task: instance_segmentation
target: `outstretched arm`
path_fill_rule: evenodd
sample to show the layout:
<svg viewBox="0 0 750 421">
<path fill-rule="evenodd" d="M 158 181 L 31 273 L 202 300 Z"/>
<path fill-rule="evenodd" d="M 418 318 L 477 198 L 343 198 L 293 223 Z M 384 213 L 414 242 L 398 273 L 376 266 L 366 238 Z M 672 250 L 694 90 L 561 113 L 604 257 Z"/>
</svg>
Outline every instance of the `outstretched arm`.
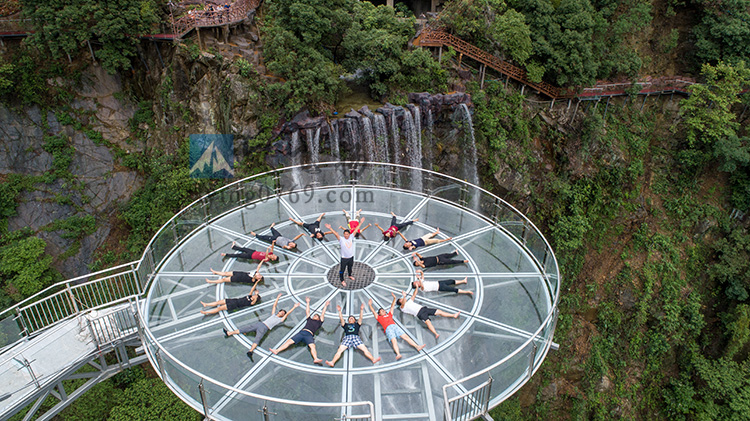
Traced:
<svg viewBox="0 0 750 421">
<path fill-rule="evenodd" d="M 300 233 L 300 234 L 293 238 L 292 241 L 297 241 L 298 239 L 304 235 L 304 233 Z"/>
<path fill-rule="evenodd" d="M 345 324 L 345 323 L 341 310 L 341 306 L 339 305 L 336 306 L 338 314 L 340 321 L 341 326 L 344 326 Z"/>
<path fill-rule="evenodd" d="M 306 317 L 309 318 L 310 316 L 310 298 L 308 297 L 305 298 L 306 302 Z"/>
<path fill-rule="evenodd" d="M 384 230 L 380 227 L 378 223 L 373 224 L 382 232 L 380 233 L 384 233 Z"/>
<path fill-rule="evenodd" d="M 361 325 L 363 320 L 363 317 L 364 303 L 361 303 L 359 316 L 358 320 L 358 324 Z"/>
<path fill-rule="evenodd" d="M 247 295 L 252 295 L 255 290 L 256 290 L 257 285 L 259 281 L 260 280 L 256 280 L 254 283 L 252 288 L 249 294 Z"/>
<path fill-rule="evenodd" d="M 273 305 L 272 310 L 272 314 L 274 314 L 274 316 L 277 312 L 277 307 L 280 297 L 284 294 L 280 293 L 279 293 L 276 298 Z"/>
<path fill-rule="evenodd" d="M 267 259 L 264 259 L 260 261 L 256 269 L 255 274 L 258 274 L 260 270 L 261 266 L 262 268 L 263 263 L 267 261 Z"/>
<path fill-rule="evenodd" d="M 366 218 L 362 217 L 359 224 L 355 230 L 355 232 L 351 234 L 355 234 L 356 236 L 356 233 L 361 232 L 362 228 L 364 224 L 365 219 Z"/>
<path fill-rule="evenodd" d="M 408 241 L 406 237 L 399 231 L 397 231 L 397 234 L 405 241 L 403 242 L 407 242 Z"/>
<path fill-rule="evenodd" d="M 419 288 L 415 288 L 411 298 L 412 301 L 414 301 L 417 294 L 419 290 Z M 405 291 L 404 293 L 403 292 L 404 296 L 406 295 Z"/>
<path fill-rule="evenodd" d="M 392 303 L 390 307 L 390 312 L 392 313 L 395 307 L 397 299 L 395 295 L 395 294 L 392 293 L 393 298 Z"/>
<path fill-rule="evenodd" d="M 275 241 L 276 240 L 272 241 L 271 246 L 267 249 L 267 253 L 270 254 L 272 254 L 274 250 L 275 245 Z"/>
<path fill-rule="evenodd" d="M 374 317 L 377 318 L 377 313 L 374 308 L 372 304 L 372 299 L 369 299 L 368 301 L 368 305 Z"/>
<path fill-rule="evenodd" d="M 326 302 L 323 307 L 321 311 L 320 321 L 324 321 L 325 316 L 327 308 L 330 303 L 330 301 L 326 301 Z"/>
<path fill-rule="evenodd" d="M 285 321 L 287 317 L 291 314 L 293 310 L 300 306 L 300 304 L 299 303 L 295 303 L 293 307 L 288 311 L 285 314 L 282 318 L 282 321 Z"/>
<path fill-rule="evenodd" d="M 331 225 L 327 223 L 326 222 L 325 227 L 337 238 L 335 239 L 340 240 L 340 237 L 338 233 L 332 229 Z"/>
</svg>

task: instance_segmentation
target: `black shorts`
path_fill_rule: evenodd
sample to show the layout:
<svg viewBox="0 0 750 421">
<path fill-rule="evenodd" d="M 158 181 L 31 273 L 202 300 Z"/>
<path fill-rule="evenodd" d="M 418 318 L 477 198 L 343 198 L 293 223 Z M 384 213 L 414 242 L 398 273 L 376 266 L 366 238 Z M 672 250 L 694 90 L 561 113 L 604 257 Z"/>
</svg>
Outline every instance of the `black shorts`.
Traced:
<svg viewBox="0 0 750 421">
<path fill-rule="evenodd" d="M 418 320 L 426 321 L 430 320 L 430 316 L 431 316 L 435 315 L 437 310 L 432 308 L 429 308 L 425 306 L 423 306 L 419 311 L 417 315 Z"/>
<path fill-rule="evenodd" d="M 227 311 L 232 311 L 240 308 L 247 307 L 252 305 L 251 301 L 246 297 L 240 298 L 228 298 L 225 300 L 225 304 L 227 307 Z"/>
<path fill-rule="evenodd" d="M 250 284 L 253 282 L 252 277 L 249 273 L 245 272 L 237 271 L 233 271 L 230 279 L 232 283 L 241 283 Z"/>
<path fill-rule="evenodd" d="M 443 281 L 438 281 L 438 291 L 445 292 L 451 292 L 458 293 L 459 289 L 454 286 L 455 284 L 455 280 L 441 280 Z"/>
</svg>

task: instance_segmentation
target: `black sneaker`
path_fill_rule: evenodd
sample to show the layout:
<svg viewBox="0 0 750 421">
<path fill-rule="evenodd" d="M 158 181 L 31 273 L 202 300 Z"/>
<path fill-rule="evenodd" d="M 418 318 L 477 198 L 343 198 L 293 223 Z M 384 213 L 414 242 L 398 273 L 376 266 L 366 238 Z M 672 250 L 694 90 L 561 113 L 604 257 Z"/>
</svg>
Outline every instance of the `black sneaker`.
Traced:
<svg viewBox="0 0 750 421">
<path fill-rule="evenodd" d="M 222 329 L 224 333 L 225 338 L 228 338 L 229 336 L 228 332 L 226 328 L 222 328 Z"/>
<path fill-rule="evenodd" d="M 251 351 L 249 351 L 246 353 L 249 358 L 253 363 L 254 361 L 253 356 L 253 352 Z"/>
</svg>

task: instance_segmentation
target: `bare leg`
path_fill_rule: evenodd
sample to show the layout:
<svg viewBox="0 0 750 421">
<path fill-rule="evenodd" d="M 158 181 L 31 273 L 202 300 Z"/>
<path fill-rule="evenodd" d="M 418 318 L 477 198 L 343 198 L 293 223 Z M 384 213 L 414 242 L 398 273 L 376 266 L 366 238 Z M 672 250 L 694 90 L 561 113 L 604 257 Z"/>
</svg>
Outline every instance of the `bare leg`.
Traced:
<svg viewBox="0 0 750 421">
<path fill-rule="evenodd" d="M 231 277 L 233 273 L 234 272 L 224 272 L 216 271 L 212 269 L 209 270 L 214 274 L 217 275 L 224 277 Z"/>
<path fill-rule="evenodd" d="M 217 301 L 209 303 L 205 303 L 201 301 L 201 303 L 204 308 L 207 307 L 212 307 L 216 306 L 223 305 L 225 304 L 225 300 L 220 300 L 218 301 Z"/>
<path fill-rule="evenodd" d="M 468 277 L 466 277 L 462 280 L 459 280 L 455 282 L 456 285 L 467 284 L 468 282 Z"/>
<path fill-rule="evenodd" d="M 343 345 L 340 345 L 336 353 L 332 359 L 331 361 L 326 361 L 325 363 L 329 366 L 333 368 L 335 364 L 339 359 L 347 347 Z"/>
<path fill-rule="evenodd" d="M 258 344 L 254 342 L 251 347 L 249 351 L 251 353 L 257 348 Z"/>
<path fill-rule="evenodd" d="M 276 349 L 272 349 L 271 347 L 270 351 L 275 355 L 282 351 L 286 349 L 293 344 L 294 344 L 294 341 L 292 339 L 288 339 L 283 345 Z"/>
<path fill-rule="evenodd" d="M 290 217 L 289 220 L 300 226 L 304 225 L 302 221 L 297 221 Z"/>
<path fill-rule="evenodd" d="M 225 331 L 227 336 L 231 336 L 236 335 L 240 333 L 239 330 L 234 330 L 232 331 Z"/>
<path fill-rule="evenodd" d="M 460 314 L 460 311 L 456 313 L 452 314 L 441 310 L 437 310 L 436 313 L 436 315 L 443 317 L 454 318 L 458 318 Z"/>
<path fill-rule="evenodd" d="M 376 360 L 364 344 L 361 345 L 357 346 L 357 350 L 358 349 L 363 352 L 366 358 L 367 358 L 374 364 L 381 360 L 379 356 Z"/>
<path fill-rule="evenodd" d="M 421 351 L 426 345 L 427 344 L 417 345 L 416 342 L 411 339 L 407 334 L 401 335 L 402 340 L 403 339 L 418 351 Z"/>
<path fill-rule="evenodd" d="M 392 346 L 396 354 L 396 360 L 399 360 L 402 356 L 400 353 L 400 352 L 396 337 L 391 340 Z"/>
<path fill-rule="evenodd" d="M 320 222 L 325 214 L 325 212 L 321 214 L 317 219 L 318 222 Z"/>
<path fill-rule="evenodd" d="M 217 307 L 209 310 L 201 310 L 200 313 L 206 315 L 211 315 L 219 313 L 221 311 L 227 310 L 227 306 L 225 305 L 221 305 Z"/>
<path fill-rule="evenodd" d="M 315 344 L 311 344 L 309 345 L 311 356 L 313 357 L 313 361 L 315 364 L 319 364 L 323 362 L 323 360 L 318 358 Z"/>
<path fill-rule="evenodd" d="M 438 339 L 440 335 L 437 333 L 430 319 L 423 322 L 427 325 L 427 326 L 431 333 L 432 332 L 434 334 L 436 339 Z"/>
<path fill-rule="evenodd" d="M 206 282 L 212 284 L 217 284 L 222 283 L 231 282 L 231 278 L 229 277 L 225 277 L 218 280 L 209 280 L 207 277 Z"/>
<path fill-rule="evenodd" d="M 473 296 L 473 291 L 467 290 L 463 290 L 459 289 L 458 292 L 458 294 L 467 294 Z"/>
</svg>

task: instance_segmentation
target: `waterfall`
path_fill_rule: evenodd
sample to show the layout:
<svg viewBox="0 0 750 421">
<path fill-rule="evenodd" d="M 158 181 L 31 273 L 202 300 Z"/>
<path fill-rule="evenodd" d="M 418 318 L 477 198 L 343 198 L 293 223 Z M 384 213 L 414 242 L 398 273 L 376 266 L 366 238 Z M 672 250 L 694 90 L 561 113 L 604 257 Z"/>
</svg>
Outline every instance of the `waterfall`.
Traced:
<svg viewBox="0 0 750 421">
<path fill-rule="evenodd" d="M 421 137 L 417 129 L 418 125 L 412 115 L 411 111 L 418 115 L 418 111 L 414 111 L 411 105 L 408 110 L 404 113 L 404 128 L 407 141 L 406 147 L 407 151 L 406 156 L 406 161 L 410 167 L 421 168 L 422 164 Z M 421 172 L 414 170 L 411 173 L 411 181 L 412 189 L 418 191 L 422 190 Z"/>
<path fill-rule="evenodd" d="M 364 138 L 363 143 L 365 146 L 364 150 L 365 157 L 367 162 L 372 162 L 377 160 L 376 155 L 376 148 L 374 138 L 373 130 L 371 120 L 365 116 L 360 119 L 362 126 L 361 130 Z"/>
<path fill-rule="evenodd" d="M 374 124 L 376 154 L 378 162 L 389 162 L 389 158 L 388 137 L 384 115 L 380 114 L 374 114 L 373 120 Z"/>
<path fill-rule="evenodd" d="M 468 107 L 465 103 L 460 103 L 459 108 L 465 126 L 462 127 L 464 134 L 464 146 L 468 152 L 464 154 L 464 177 L 470 184 L 478 185 L 479 181 L 477 169 L 477 153 L 472 120 Z M 479 198 L 479 194 L 473 194 L 471 198 L 471 207 L 478 210 Z"/>
<path fill-rule="evenodd" d="M 426 148 L 425 165 L 426 168 L 432 170 L 433 162 L 433 126 L 434 122 L 433 119 L 432 110 L 428 107 L 426 119 L 427 120 L 426 135 L 427 133 L 426 143 L 427 147 Z"/>
<path fill-rule="evenodd" d="M 329 122 L 329 128 L 330 138 L 329 136 L 331 152 L 334 160 L 338 161 L 340 160 L 339 141 L 338 125 L 336 121 Z"/>
<path fill-rule="evenodd" d="M 391 140 L 392 162 L 395 164 L 400 164 L 400 136 L 399 129 L 397 121 L 396 111 L 399 109 L 403 110 L 400 106 L 391 114 L 389 123 L 390 127 Z"/>
<path fill-rule="evenodd" d="M 319 163 L 319 140 L 321 127 L 318 127 L 314 130 L 311 128 L 306 129 L 306 138 L 307 142 L 308 150 L 310 154 L 310 163 Z"/>
<path fill-rule="evenodd" d="M 300 168 L 295 167 L 301 165 L 301 154 L 299 136 L 299 131 L 295 131 L 291 134 L 290 155 L 291 159 L 291 163 L 294 168 L 292 170 L 292 175 L 293 189 L 302 188 L 303 186 Z"/>
</svg>

